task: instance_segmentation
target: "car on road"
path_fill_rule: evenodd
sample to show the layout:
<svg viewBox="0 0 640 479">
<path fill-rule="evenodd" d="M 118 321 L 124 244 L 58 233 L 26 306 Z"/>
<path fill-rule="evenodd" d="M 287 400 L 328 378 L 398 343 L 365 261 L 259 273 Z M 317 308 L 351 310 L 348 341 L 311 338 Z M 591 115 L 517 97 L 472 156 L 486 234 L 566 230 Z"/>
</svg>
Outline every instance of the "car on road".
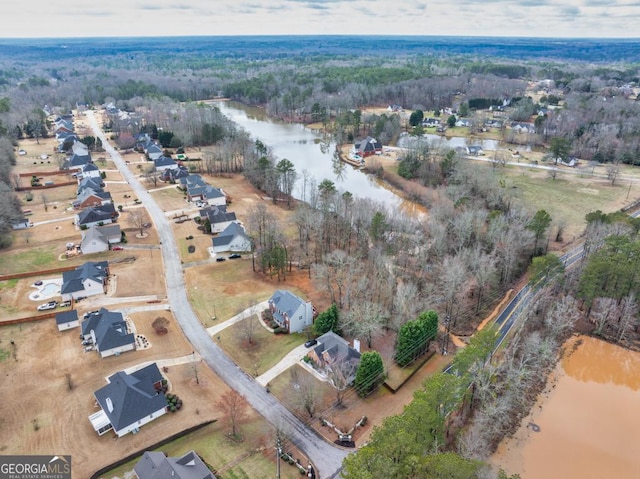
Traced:
<svg viewBox="0 0 640 479">
<path fill-rule="evenodd" d="M 241 255 L 237 253 L 232 253 L 234 254 L 229 255 L 229 259 L 237 259 L 242 257 Z"/>
<path fill-rule="evenodd" d="M 317 344 L 317 340 L 315 339 L 311 339 L 307 341 L 304 344 L 305 347 L 309 348 L 316 345 Z"/>
<path fill-rule="evenodd" d="M 58 304 L 58 307 L 63 308 L 63 307 L 67 307 L 71 306 L 71 301 L 69 300 L 65 301 L 64 301 Z"/>
<path fill-rule="evenodd" d="M 51 301 L 46 303 L 45 303 L 38 306 L 37 309 L 39 311 L 44 311 L 54 309 L 57 307 L 57 301 Z"/>
<path fill-rule="evenodd" d="M 226 258 L 222 257 L 217 257 L 216 260 L 218 262 L 222 262 L 226 260 Z"/>
</svg>

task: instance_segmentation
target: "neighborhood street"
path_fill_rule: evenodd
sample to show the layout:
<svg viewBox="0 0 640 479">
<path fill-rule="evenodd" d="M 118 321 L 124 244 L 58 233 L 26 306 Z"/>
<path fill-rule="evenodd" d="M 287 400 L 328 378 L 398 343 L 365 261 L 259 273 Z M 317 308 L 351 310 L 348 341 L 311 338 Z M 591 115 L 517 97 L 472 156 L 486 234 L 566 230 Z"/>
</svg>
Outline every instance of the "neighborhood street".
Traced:
<svg viewBox="0 0 640 479">
<path fill-rule="evenodd" d="M 93 111 L 86 111 L 87 117 L 96 136 L 101 139 L 104 148 L 147 209 L 156 227 L 160 239 L 166 282 L 167 296 L 172 310 L 185 335 L 192 345 L 194 349 L 222 380 L 245 397 L 250 404 L 274 426 L 282 430 L 296 446 L 308 456 L 317 468 L 318 477 L 327 478 L 335 477 L 340 471 L 343 458 L 349 453 L 327 442 L 290 412 L 258 383 L 235 364 L 228 357 L 214 342 L 200 322 L 191 307 L 186 292 L 183 272 L 177 245 L 169 221 L 145 187 L 139 183 L 135 175 L 129 170 L 120 154 L 110 145 L 106 136 L 98 124 Z"/>
</svg>

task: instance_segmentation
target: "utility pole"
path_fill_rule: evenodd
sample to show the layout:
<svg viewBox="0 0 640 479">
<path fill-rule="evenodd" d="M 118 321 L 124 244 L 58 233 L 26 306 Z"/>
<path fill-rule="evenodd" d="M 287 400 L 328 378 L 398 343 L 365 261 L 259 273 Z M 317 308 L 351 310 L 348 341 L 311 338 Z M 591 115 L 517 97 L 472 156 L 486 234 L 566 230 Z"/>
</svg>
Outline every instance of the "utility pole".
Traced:
<svg viewBox="0 0 640 479">
<path fill-rule="evenodd" d="M 280 479 L 281 475 L 280 474 L 280 462 L 282 451 L 282 446 L 280 437 L 277 434 L 276 441 L 276 455 L 277 453 L 276 462 L 276 478 Z"/>
<path fill-rule="evenodd" d="M 447 355 L 447 351 L 449 338 L 450 326 L 450 315 L 446 313 L 445 320 L 445 333 L 443 338 L 442 353 L 443 355 Z"/>
</svg>

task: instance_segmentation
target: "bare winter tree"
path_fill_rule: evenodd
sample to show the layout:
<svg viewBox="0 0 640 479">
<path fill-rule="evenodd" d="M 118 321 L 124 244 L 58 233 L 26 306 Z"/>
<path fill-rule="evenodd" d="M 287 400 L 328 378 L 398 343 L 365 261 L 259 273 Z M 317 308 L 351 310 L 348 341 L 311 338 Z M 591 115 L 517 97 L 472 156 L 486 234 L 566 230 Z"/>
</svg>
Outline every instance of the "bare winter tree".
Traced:
<svg viewBox="0 0 640 479">
<path fill-rule="evenodd" d="M 638 312 L 638 305 L 634 294 L 631 294 L 622 299 L 620 311 L 620 317 L 617 329 L 617 342 L 624 342 L 628 339 L 628 335 L 632 330 L 638 324 L 638 320 L 637 316 Z"/>
<path fill-rule="evenodd" d="M 344 396 L 354 378 L 357 368 L 357 361 L 346 358 L 333 363 L 328 369 L 328 379 L 336 391 L 336 398 L 335 407 L 343 407 Z"/>
<path fill-rule="evenodd" d="M 144 226 L 148 221 L 148 219 L 145 208 L 137 208 L 135 209 L 128 209 L 128 221 L 131 225 L 139 230 L 139 235 L 144 237 Z"/>
<path fill-rule="evenodd" d="M 351 305 L 350 310 L 346 313 L 341 321 L 341 328 L 350 335 L 354 337 L 363 338 L 367 341 L 367 346 L 371 348 L 373 339 L 383 334 L 383 328 L 386 322 L 387 316 L 379 303 L 364 299 L 366 300 L 354 301 Z"/>
<path fill-rule="evenodd" d="M 256 331 L 259 326 L 257 315 L 258 313 L 257 306 L 254 301 L 249 308 L 249 315 L 240 323 L 240 327 L 236 329 L 239 341 L 246 345 L 253 346 L 256 344 Z"/>
<path fill-rule="evenodd" d="M 216 403 L 216 407 L 220 409 L 224 415 L 231 429 L 231 436 L 238 439 L 239 435 L 238 424 L 248 415 L 248 404 L 245 398 L 236 391 L 234 390 L 229 390 L 225 393 L 224 393 Z"/>
<path fill-rule="evenodd" d="M 300 374 L 299 367 L 295 366 L 290 369 L 291 373 L 291 381 L 293 388 L 293 395 L 295 398 L 296 405 L 305 411 L 309 418 L 313 418 L 315 414 L 319 398 L 315 379 L 305 372 Z"/>
</svg>

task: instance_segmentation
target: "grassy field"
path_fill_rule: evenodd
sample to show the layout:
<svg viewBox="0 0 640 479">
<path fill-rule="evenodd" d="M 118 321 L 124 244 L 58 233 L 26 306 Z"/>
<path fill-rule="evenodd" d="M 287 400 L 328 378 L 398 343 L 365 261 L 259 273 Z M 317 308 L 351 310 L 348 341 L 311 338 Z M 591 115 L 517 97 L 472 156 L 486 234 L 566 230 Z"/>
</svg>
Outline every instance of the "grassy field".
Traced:
<svg viewBox="0 0 640 479">
<path fill-rule="evenodd" d="M 216 470 L 217 477 L 226 479 L 243 478 L 251 479 L 270 478 L 275 476 L 275 455 L 271 453 L 272 448 L 268 446 L 271 441 L 272 432 L 270 426 L 261 418 L 255 418 L 241 425 L 240 429 L 245 438 L 244 442 L 236 443 L 227 439 L 224 434 L 222 424 L 214 423 L 188 435 L 162 446 L 159 450 L 172 457 L 182 455 L 191 450 L 195 450 L 203 459 L 206 463 Z M 122 478 L 126 472 L 131 471 L 139 458 L 103 475 L 104 479 Z M 281 477 L 285 479 L 299 478 L 300 474 L 296 468 L 285 463 L 281 463 Z"/>
<path fill-rule="evenodd" d="M 264 373 L 279 362 L 289 351 L 306 341 L 307 337 L 302 334 L 276 335 L 265 329 L 256 318 L 254 326 L 254 344 L 250 345 L 242 339 L 242 334 L 248 320 L 247 318 L 219 332 L 214 339 L 225 351 L 242 369 L 256 377 Z"/>
</svg>

